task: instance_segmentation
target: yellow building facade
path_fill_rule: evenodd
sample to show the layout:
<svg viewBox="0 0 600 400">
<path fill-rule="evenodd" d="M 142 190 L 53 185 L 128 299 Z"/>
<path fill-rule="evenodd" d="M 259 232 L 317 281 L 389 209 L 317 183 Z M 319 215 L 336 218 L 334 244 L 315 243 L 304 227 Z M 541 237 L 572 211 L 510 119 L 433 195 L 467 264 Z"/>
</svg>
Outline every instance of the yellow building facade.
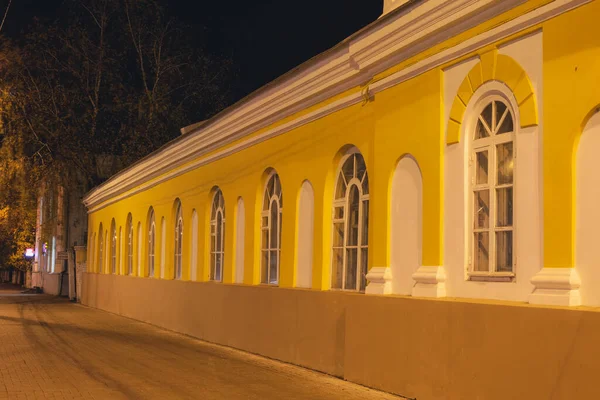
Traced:
<svg viewBox="0 0 600 400">
<path fill-rule="evenodd" d="M 582 385 L 597 363 L 583 347 L 570 358 L 565 353 L 571 341 L 592 346 L 594 327 L 600 324 L 600 255 L 594 241 L 599 199 L 600 101 L 600 2 L 583 0 L 427 1 L 385 3 L 383 17 L 330 50 L 304 64 L 203 123 L 182 129 L 182 136 L 92 190 L 83 200 L 89 209 L 87 270 L 81 295 L 84 303 L 205 339 L 337 375 L 362 384 L 417 398 L 569 398 L 574 389 L 588 399 L 599 390 Z M 552 333 L 541 339 L 536 331 L 545 329 Z"/>
</svg>

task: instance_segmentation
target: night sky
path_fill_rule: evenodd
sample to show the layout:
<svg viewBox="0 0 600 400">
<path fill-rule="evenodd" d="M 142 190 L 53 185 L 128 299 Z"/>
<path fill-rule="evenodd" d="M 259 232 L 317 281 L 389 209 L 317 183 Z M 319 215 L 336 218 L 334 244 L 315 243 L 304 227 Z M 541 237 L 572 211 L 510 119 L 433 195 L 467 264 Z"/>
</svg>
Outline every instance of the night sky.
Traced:
<svg viewBox="0 0 600 400">
<path fill-rule="evenodd" d="M 236 74 L 232 84 L 231 102 L 239 99 L 305 61 L 333 46 L 379 17 L 383 7 L 383 0 L 302 0 L 298 1 L 272 0 L 189 0 L 172 1 L 163 0 L 169 14 L 193 27 L 198 43 L 204 43 L 211 52 L 231 58 L 235 65 Z M 63 0 L 13 0 L 4 28 L 3 33 L 14 37 L 26 31 L 33 17 L 53 18 Z M 3 13 L 8 0 L 0 0 Z"/>
</svg>

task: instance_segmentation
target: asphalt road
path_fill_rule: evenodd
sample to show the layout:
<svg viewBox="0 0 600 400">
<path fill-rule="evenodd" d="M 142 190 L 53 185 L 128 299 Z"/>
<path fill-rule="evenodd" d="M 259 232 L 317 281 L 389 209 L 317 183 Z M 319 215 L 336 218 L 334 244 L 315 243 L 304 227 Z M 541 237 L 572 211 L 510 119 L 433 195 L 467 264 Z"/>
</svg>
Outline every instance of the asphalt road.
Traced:
<svg viewBox="0 0 600 400">
<path fill-rule="evenodd" d="M 45 295 L 26 295 L 13 286 L 0 284 L 0 399 L 203 399 L 209 400 L 266 399 L 316 399 L 381 400 L 398 398 L 323 374 L 204 342 L 139 322 L 105 312 L 70 303 L 64 299 Z"/>
</svg>

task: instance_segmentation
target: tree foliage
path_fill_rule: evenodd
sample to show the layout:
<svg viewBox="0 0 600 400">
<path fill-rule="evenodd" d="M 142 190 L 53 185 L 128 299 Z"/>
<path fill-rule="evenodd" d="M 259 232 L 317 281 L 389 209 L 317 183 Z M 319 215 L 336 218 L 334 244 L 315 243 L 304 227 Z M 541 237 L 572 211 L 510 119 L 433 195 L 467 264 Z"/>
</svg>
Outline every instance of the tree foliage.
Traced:
<svg viewBox="0 0 600 400">
<path fill-rule="evenodd" d="M 15 41 L 1 40 L 0 49 L 0 246 L 14 255 L 19 252 L 22 243 L 32 244 L 37 192 L 42 180 L 57 182 L 67 189 L 81 185 L 88 189 L 179 135 L 179 128 L 206 118 L 223 107 L 227 101 L 225 84 L 231 69 L 228 61 L 207 53 L 201 46 L 189 44 L 190 30 L 175 20 L 168 18 L 155 0 L 66 0 L 55 21 L 36 21 L 25 37 Z M 15 263 L 0 253 L 0 266 Z"/>
</svg>

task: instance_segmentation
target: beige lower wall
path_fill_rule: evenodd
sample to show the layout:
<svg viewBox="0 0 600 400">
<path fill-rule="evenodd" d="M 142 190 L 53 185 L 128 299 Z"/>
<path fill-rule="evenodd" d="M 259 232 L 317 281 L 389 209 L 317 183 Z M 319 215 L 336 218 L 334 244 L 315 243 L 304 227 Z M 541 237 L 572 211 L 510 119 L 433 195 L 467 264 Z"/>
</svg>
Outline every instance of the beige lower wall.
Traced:
<svg viewBox="0 0 600 400">
<path fill-rule="evenodd" d="M 526 305 L 484 304 L 447 300 L 428 300 L 403 297 L 366 296 L 361 294 L 266 287 L 171 281 L 109 275 L 86 274 L 83 284 L 82 303 L 87 305 L 150 323 L 206 340 L 325 372 L 359 383 L 421 400 L 438 399 L 600 399 L 600 386 L 593 381 L 600 369 L 600 313 L 594 310 L 552 309 Z"/>
</svg>

